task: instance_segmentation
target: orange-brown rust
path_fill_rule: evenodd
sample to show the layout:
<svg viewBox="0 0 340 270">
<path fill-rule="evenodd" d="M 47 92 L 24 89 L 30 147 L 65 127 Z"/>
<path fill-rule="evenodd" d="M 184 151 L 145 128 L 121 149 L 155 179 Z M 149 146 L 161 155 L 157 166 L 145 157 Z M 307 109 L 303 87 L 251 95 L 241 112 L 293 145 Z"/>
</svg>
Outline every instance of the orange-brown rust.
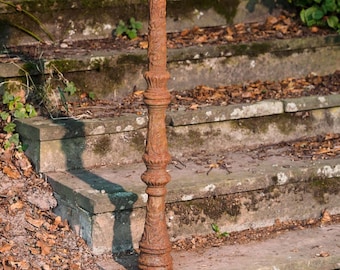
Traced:
<svg viewBox="0 0 340 270">
<path fill-rule="evenodd" d="M 149 68 L 145 75 L 148 87 L 144 95 L 144 101 L 148 107 L 149 119 L 146 149 L 143 158 L 147 168 L 141 177 L 147 186 L 146 191 L 148 198 L 146 209 L 146 217 L 143 235 L 140 244 L 140 253 L 138 263 L 139 269 L 155 269 L 159 270 L 163 269 L 172 270 L 171 244 L 169 238 L 166 225 L 165 212 L 165 208 L 166 184 L 170 181 L 171 177 L 166 170 L 167 166 L 171 159 L 168 149 L 165 121 L 167 107 L 170 102 L 170 95 L 167 89 L 167 82 L 170 76 L 166 69 L 166 60 L 167 56 L 166 41 L 166 0 L 149 0 L 150 15 L 149 24 L 149 46 L 148 50 Z"/>
</svg>

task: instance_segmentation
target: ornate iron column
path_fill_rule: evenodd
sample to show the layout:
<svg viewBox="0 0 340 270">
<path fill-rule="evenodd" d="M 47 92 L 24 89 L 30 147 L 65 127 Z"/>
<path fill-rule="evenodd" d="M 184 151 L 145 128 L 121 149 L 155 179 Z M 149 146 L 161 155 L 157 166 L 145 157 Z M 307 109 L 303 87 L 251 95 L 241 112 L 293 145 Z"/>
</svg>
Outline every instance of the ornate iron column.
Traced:
<svg viewBox="0 0 340 270">
<path fill-rule="evenodd" d="M 148 107 L 149 119 L 146 149 L 143 157 L 147 170 L 140 176 L 147 186 L 146 191 L 148 198 L 146 209 L 146 217 L 144 231 L 140 244 L 140 253 L 138 263 L 139 269 L 155 269 L 159 270 L 164 269 L 172 269 L 171 246 L 167 230 L 165 216 L 165 207 L 166 185 L 171 178 L 166 169 L 171 159 L 168 149 L 165 120 L 166 114 L 166 110 L 170 102 L 171 97 L 167 89 L 167 82 L 170 76 L 166 69 L 167 42 L 166 31 L 166 0 L 149 0 L 149 45 L 148 49 L 149 67 L 145 75 L 148 87 L 144 94 L 144 101 Z"/>
</svg>

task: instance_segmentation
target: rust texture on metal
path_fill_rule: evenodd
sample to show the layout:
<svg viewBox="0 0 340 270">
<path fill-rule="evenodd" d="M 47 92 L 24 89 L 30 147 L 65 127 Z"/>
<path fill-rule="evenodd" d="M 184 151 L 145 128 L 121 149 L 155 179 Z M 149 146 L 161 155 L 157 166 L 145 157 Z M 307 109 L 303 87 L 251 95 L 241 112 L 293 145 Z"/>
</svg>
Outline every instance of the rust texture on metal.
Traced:
<svg viewBox="0 0 340 270">
<path fill-rule="evenodd" d="M 148 50 L 149 66 L 148 71 L 144 74 L 148 87 L 144 94 L 144 101 L 148 107 L 149 118 L 146 149 L 143 158 L 146 166 L 146 170 L 141 177 L 143 181 L 147 186 L 146 191 L 148 198 L 146 209 L 146 216 L 144 230 L 140 244 L 140 253 L 138 261 L 138 265 L 139 269 L 172 269 L 171 245 L 167 229 L 165 215 L 165 208 L 166 184 L 172 179 L 166 170 L 171 158 L 168 149 L 168 144 L 166 134 L 166 127 L 165 123 L 166 111 L 171 99 L 167 86 L 167 82 L 170 76 L 166 68 L 167 49 L 166 46 L 167 41 L 166 32 L 166 0 L 149 0 L 149 9 L 150 14 L 149 23 L 149 46 Z"/>
</svg>

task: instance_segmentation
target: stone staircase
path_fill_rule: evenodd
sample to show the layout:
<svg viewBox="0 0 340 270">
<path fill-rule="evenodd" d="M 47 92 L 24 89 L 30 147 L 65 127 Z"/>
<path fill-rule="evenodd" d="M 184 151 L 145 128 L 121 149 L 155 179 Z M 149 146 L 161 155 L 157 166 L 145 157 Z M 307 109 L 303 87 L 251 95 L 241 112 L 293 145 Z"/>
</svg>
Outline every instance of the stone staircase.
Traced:
<svg viewBox="0 0 340 270">
<path fill-rule="evenodd" d="M 168 167 L 173 180 L 168 184 L 166 207 L 168 230 L 172 240 L 196 234 L 212 233 L 211 224 L 216 223 L 222 231 L 235 231 L 272 225 L 276 220 L 305 219 L 318 217 L 326 207 L 331 214 L 340 214 L 339 193 L 340 157 L 324 160 L 294 160 L 287 147 L 276 147 L 278 143 L 330 133 L 340 133 L 340 95 L 316 96 L 222 106 L 207 106 L 194 111 L 169 111 L 166 118 L 169 149 L 174 159 Z M 24 144 L 28 146 L 26 152 L 38 172 L 44 174 L 53 187 L 58 203 L 55 212 L 68 220 L 74 230 L 85 239 L 95 254 L 124 251 L 137 247 L 143 230 L 146 199 L 145 186 L 140 179 L 145 167 L 141 160 L 144 149 L 147 120 L 147 115 L 133 115 L 126 114 L 120 117 L 97 119 L 51 119 L 37 118 L 17 121 L 17 129 Z M 313 72 L 323 75 L 329 74 L 340 68 L 340 43 L 339 34 L 303 38 L 270 40 L 238 44 L 200 46 L 168 50 L 168 68 L 171 75 L 167 88 L 179 90 L 189 89 L 201 84 L 215 86 L 259 80 L 277 80 L 289 77 L 301 77 Z M 146 89 L 143 73 L 147 66 L 146 50 L 136 49 L 120 51 L 97 51 L 80 55 L 67 55 L 63 58 L 38 59 L 43 71 L 48 73 L 51 65 L 57 66 L 66 77 L 87 89 L 98 89 L 97 97 L 112 99 L 121 97 L 135 89 Z M 26 68 L 31 62 L 18 60 L 15 64 L 8 62 L 0 62 L 0 81 L 21 77 L 20 68 Z M 197 15 L 187 25 L 180 21 L 178 25 L 189 27 L 199 24 Z M 238 14 L 242 13 L 248 1 L 239 1 Z M 233 18 L 233 22 L 242 21 L 249 15 L 242 16 Z M 78 4 L 69 8 L 81 13 L 82 9 Z M 84 38 L 85 29 L 77 32 L 78 38 Z M 205 14 L 216 13 L 216 9 L 204 9 Z M 168 24 L 175 29 L 176 20 L 172 18 Z M 209 164 L 216 164 L 221 160 L 220 168 L 209 167 Z M 129 2 L 133 6 L 141 6 L 138 0 Z M 265 155 L 260 151 L 260 146 L 267 146 Z M 33 69 L 31 75 L 38 75 L 40 71 Z M 106 8 L 99 6 L 97 12 Z M 220 25 L 219 21 L 209 25 Z M 101 35 L 108 36 L 104 30 Z M 62 36 L 60 40 L 70 38 Z"/>
<path fill-rule="evenodd" d="M 295 139 L 340 132 L 340 95 L 315 96 L 281 100 L 271 100 L 254 103 L 225 106 L 209 106 L 197 111 L 168 112 L 167 127 L 170 151 L 174 159 L 168 167 L 173 180 L 168 184 L 167 209 L 167 220 L 169 232 L 172 240 L 192 235 L 211 233 L 211 223 L 216 223 L 223 231 L 234 231 L 271 225 L 277 220 L 317 218 L 325 207 L 333 214 L 340 214 L 340 206 L 338 200 L 340 169 L 340 158 L 325 160 L 294 160 L 287 147 L 278 147 L 273 144 Z M 146 198 L 144 183 L 139 179 L 146 166 L 141 162 L 147 120 L 147 116 L 126 115 L 121 117 L 83 120 L 67 119 L 62 120 L 28 119 L 17 121 L 17 127 L 24 144 L 28 145 L 26 152 L 39 172 L 43 172 L 52 186 L 58 201 L 56 213 L 69 220 L 71 225 L 87 242 L 96 254 L 126 250 L 137 247 L 143 230 Z M 215 163 L 222 159 L 224 166 L 210 170 L 209 163 Z M 265 155 L 256 147 L 268 145 Z"/>
</svg>

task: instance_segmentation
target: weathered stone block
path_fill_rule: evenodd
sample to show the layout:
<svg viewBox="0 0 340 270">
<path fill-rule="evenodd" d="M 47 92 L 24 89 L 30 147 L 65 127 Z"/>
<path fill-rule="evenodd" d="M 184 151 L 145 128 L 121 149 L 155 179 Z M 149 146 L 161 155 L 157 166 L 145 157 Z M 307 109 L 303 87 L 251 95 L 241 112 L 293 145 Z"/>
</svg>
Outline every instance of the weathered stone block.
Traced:
<svg viewBox="0 0 340 270">
<path fill-rule="evenodd" d="M 204 167 L 189 163 L 181 170 L 169 165 L 169 171 L 173 179 L 167 186 L 168 192 L 166 200 L 166 220 L 170 237 L 174 240 L 196 234 L 212 233 L 211 224 L 216 223 L 222 231 L 228 232 L 273 225 L 276 219 L 283 220 L 316 218 L 326 208 L 333 214 L 340 214 L 340 209 L 338 201 L 340 160 L 292 161 L 289 156 L 276 155 L 260 160 L 254 160 L 250 152 L 230 152 L 227 157 L 231 165 L 230 173 L 220 169 L 216 169 L 207 174 Z M 145 164 L 135 164 L 130 166 L 110 167 L 78 171 L 48 173 L 47 177 L 57 195 L 58 205 L 56 213 L 69 220 L 72 227 L 84 238 L 95 253 L 116 252 L 137 248 L 144 228 L 146 195 L 144 183 L 140 180 L 140 176 L 145 168 Z"/>
</svg>

